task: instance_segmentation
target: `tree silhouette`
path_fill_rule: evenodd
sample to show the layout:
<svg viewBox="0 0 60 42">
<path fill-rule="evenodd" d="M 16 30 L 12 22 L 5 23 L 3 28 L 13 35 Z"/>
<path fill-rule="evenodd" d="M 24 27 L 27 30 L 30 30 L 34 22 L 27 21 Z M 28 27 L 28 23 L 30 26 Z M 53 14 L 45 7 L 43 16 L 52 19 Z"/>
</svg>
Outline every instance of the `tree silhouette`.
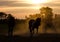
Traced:
<svg viewBox="0 0 60 42">
<path fill-rule="evenodd" d="M 0 24 L 6 24 L 7 20 L 6 21 L 7 15 L 7 14 L 3 12 L 0 12 Z"/>
<path fill-rule="evenodd" d="M 3 18 L 7 16 L 7 14 L 3 12 L 0 12 L 0 18 Z"/>
<path fill-rule="evenodd" d="M 40 14 L 45 15 L 45 19 L 50 19 L 53 15 L 52 9 L 48 7 L 42 7 L 40 10 Z"/>
<path fill-rule="evenodd" d="M 44 27 L 49 27 L 53 26 L 52 23 L 53 19 L 53 15 L 52 8 L 47 7 L 43 7 L 40 9 L 40 13 L 42 17 L 42 22 L 44 25 Z"/>
</svg>

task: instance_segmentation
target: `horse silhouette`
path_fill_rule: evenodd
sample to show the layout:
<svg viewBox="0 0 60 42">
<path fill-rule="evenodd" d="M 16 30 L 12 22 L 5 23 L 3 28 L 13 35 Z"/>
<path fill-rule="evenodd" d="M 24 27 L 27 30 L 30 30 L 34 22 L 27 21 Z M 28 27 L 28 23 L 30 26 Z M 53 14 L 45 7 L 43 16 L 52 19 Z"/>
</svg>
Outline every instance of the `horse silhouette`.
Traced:
<svg viewBox="0 0 60 42">
<path fill-rule="evenodd" d="M 36 20 L 32 19 L 29 21 L 29 28 L 31 35 L 32 33 L 32 28 L 35 21 Z"/>
<path fill-rule="evenodd" d="M 7 21 L 8 23 L 8 29 L 9 27 L 8 32 L 8 36 L 13 36 L 13 31 L 15 24 L 15 18 L 10 14 L 9 13 Z"/>
<path fill-rule="evenodd" d="M 37 18 L 36 20 L 32 19 L 29 21 L 29 29 L 31 34 L 34 34 L 34 29 L 36 29 L 37 30 L 36 34 L 37 32 L 38 34 L 38 29 L 41 23 L 41 18 Z"/>
</svg>

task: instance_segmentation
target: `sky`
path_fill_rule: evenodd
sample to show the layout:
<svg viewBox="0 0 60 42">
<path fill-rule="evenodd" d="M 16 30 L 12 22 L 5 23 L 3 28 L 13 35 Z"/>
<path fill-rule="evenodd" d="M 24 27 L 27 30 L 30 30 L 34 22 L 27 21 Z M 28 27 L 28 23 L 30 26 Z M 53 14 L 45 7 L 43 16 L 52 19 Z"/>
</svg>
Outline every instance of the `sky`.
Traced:
<svg viewBox="0 0 60 42">
<path fill-rule="evenodd" d="M 40 8 L 44 6 L 44 7 L 47 6 L 52 8 L 53 9 L 53 13 L 56 14 L 60 14 L 60 0 L 37 0 L 39 1 L 35 0 L 0 0 L 0 12 L 4 12 L 8 14 L 11 14 L 17 18 L 21 19 L 19 18 L 25 18 L 26 14 L 27 16 L 31 14 L 35 14 L 40 12 L 39 9 Z"/>
</svg>

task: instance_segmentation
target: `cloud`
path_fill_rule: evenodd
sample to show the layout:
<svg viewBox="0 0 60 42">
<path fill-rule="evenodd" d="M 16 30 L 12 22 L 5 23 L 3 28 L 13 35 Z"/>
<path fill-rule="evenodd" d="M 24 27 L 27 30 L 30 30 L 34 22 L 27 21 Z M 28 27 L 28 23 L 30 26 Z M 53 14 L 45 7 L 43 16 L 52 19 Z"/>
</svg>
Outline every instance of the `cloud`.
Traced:
<svg viewBox="0 0 60 42">
<path fill-rule="evenodd" d="M 47 3 L 41 4 L 44 6 L 56 7 L 60 7 L 60 3 L 59 2 L 57 3 Z"/>
<path fill-rule="evenodd" d="M 19 2 L 17 1 L 0 1 L 0 6 L 4 6 L 13 7 L 23 7 L 34 6 L 33 4 L 24 3 L 20 1 Z"/>
<path fill-rule="evenodd" d="M 27 0 L 25 1 L 25 0 L 20 0 L 18 1 L 18 0 L 0 0 L 0 7 L 1 8 L 0 11 L 3 11 L 7 13 L 10 13 L 14 15 L 15 14 L 16 17 L 18 17 L 18 18 L 24 18 L 22 16 L 28 15 L 28 14 L 31 14 L 31 13 L 38 13 L 39 10 L 36 10 L 36 8 L 34 8 L 35 7 L 37 6 L 33 4 L 30 4 L 26 2 Z M 41 6 L 48 6 L 48 7 L 53 7 L 54 13 L 60 13 L 60 0 L 52 0 L 51 2 L 38 5 L 41 7 Z M 34 9 L 28 7 L 33 7 Z M 26 7 L 25 9 L 24 7 Z M 17 8 L 16 7 L 17 7 Z M 18 8 L 19 7 L 19 8 Z M 28 9 L 27 9 L 28 8 Z M 34 10 L 35 9 L 35 10 Z M 18 16 L 17 16 L 18 15 Z"/>
<path fill-rule="evenodd" d="M 4 8 L 4 6 L 8 7 L 6 6 L 11 7 L 26 7 L 35 6 L 37 5 L 26 3 L 26 2 L 22 0 L 18 1 L 14 0 L 1 0 L 0 3 L 0 7 L 3 6 Z M 56 1 L 53 1 L 49 3 L 40 4 L 40 5 L 47 6 L 56 7 L 60 7 L 60 1 L 58 0 L 54 0 Z"/>
</svg>

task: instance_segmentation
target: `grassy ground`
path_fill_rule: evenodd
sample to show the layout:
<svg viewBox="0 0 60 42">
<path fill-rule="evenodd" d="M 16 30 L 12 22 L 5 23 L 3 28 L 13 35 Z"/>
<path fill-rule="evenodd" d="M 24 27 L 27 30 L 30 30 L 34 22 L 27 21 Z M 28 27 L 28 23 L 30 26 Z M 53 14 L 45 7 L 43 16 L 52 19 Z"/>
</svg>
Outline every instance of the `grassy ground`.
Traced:
<svg viewBox="0 0 60 42">
<path fill-rule="evenodd" d="M 4 41 L 4 42 L 43 42 L 44 40 L 46 42 L 56 41 L 57 40 L 58 41 L 59 40 L 60 41 L 60 28 L 58 27 L 56 29 L 57 30 L 57 33 L 54 30 L 50 29 L 47 30 L 47 33 L 45 35 L 43 31 L 44 28 L 42 28 L 43 26 L 41 26 L 39 27 L 39 30 L 37 35 L 35 35 L 32 37 L 30 36 L 30 34 L 29 34 L 29 28 L 28 28 L 28 24 L 25 23 L 22 23 L 20 24 L 18 23 L 18 24 L 16 24 L 13 34 L 15 35 L 13 36 L 12 41 L 11 38 L 8 37 L 8 36 L 5 35 L 0 35 L 0 42 L 3 42 Z M 9 28 L 6 25 L 0 25 L 0 32 L 1 32 L 0 34 L 2 33 L 5 33 L 5 30 L 7 32 L 8 29 L 5 28 Z M 1 27 L 4 28 L 4 30 L 3 29 L 1 30 Z M 3 31 L 2 30 L 3 30 Z M 2 32 L 1 31 L 2 31 Z"/>
<path fill-rule="evenodd" d="M 28 36 L 30 37 L 24 36 L 20 36 L 16 35 L 11 38 L 8 37 L 3 35 L 0 35 L 0 42 L 48 42 L 57 41 L 58 42 L 59 41 L 60 42 L 60 34 L 40 34 L 37 36 L 32 36 L 34 37 Z"/>
<path fill-rule="evenodd" d="M 27 34 L 28 36 L 29 32 L 28 24 L 18 24 L 14 27 L 16 28 L 14 31 L 14 35 L 18 34 L 16 35 L 22 35 Z M 46 31 L 46 33 L 56 33 L 60 34 L 60 28 L 58 27 L 57 26 L 56 31 L 53 29 L 49 29 L 49 27 Z M 42 25 L 41 25 L 38 30 L 39 35 L 40 33 L 44 33 L 44 29 Z M 36 31 L 36 30 L 35 29 L 35 31 Z"/>
<path fill-rule="evenodd" d="M 18 23 L 17 25 L 16 23 L 13 33 L 15 35 L 26 35 L 24 34 L 29 35 L 29 31 L 28 24 L 26 23 Z M 8 26 L 4 24 L 5 25 L 1 24 L 0 25 L 0 34 L 4 34 L 8 32 Z M 47 32 L 45 33 L 55 33 L 60 34 L 60 28 L 58 27 L 56 28 L 57 32 L 52 29 L 48 29 L 46 30 Z M 39 35 L 40 33 L 44 33 L 43 29 L 44 31 L 44 29 L 42 25 L 41 25 L 38 30 Z"/>
</svg>

